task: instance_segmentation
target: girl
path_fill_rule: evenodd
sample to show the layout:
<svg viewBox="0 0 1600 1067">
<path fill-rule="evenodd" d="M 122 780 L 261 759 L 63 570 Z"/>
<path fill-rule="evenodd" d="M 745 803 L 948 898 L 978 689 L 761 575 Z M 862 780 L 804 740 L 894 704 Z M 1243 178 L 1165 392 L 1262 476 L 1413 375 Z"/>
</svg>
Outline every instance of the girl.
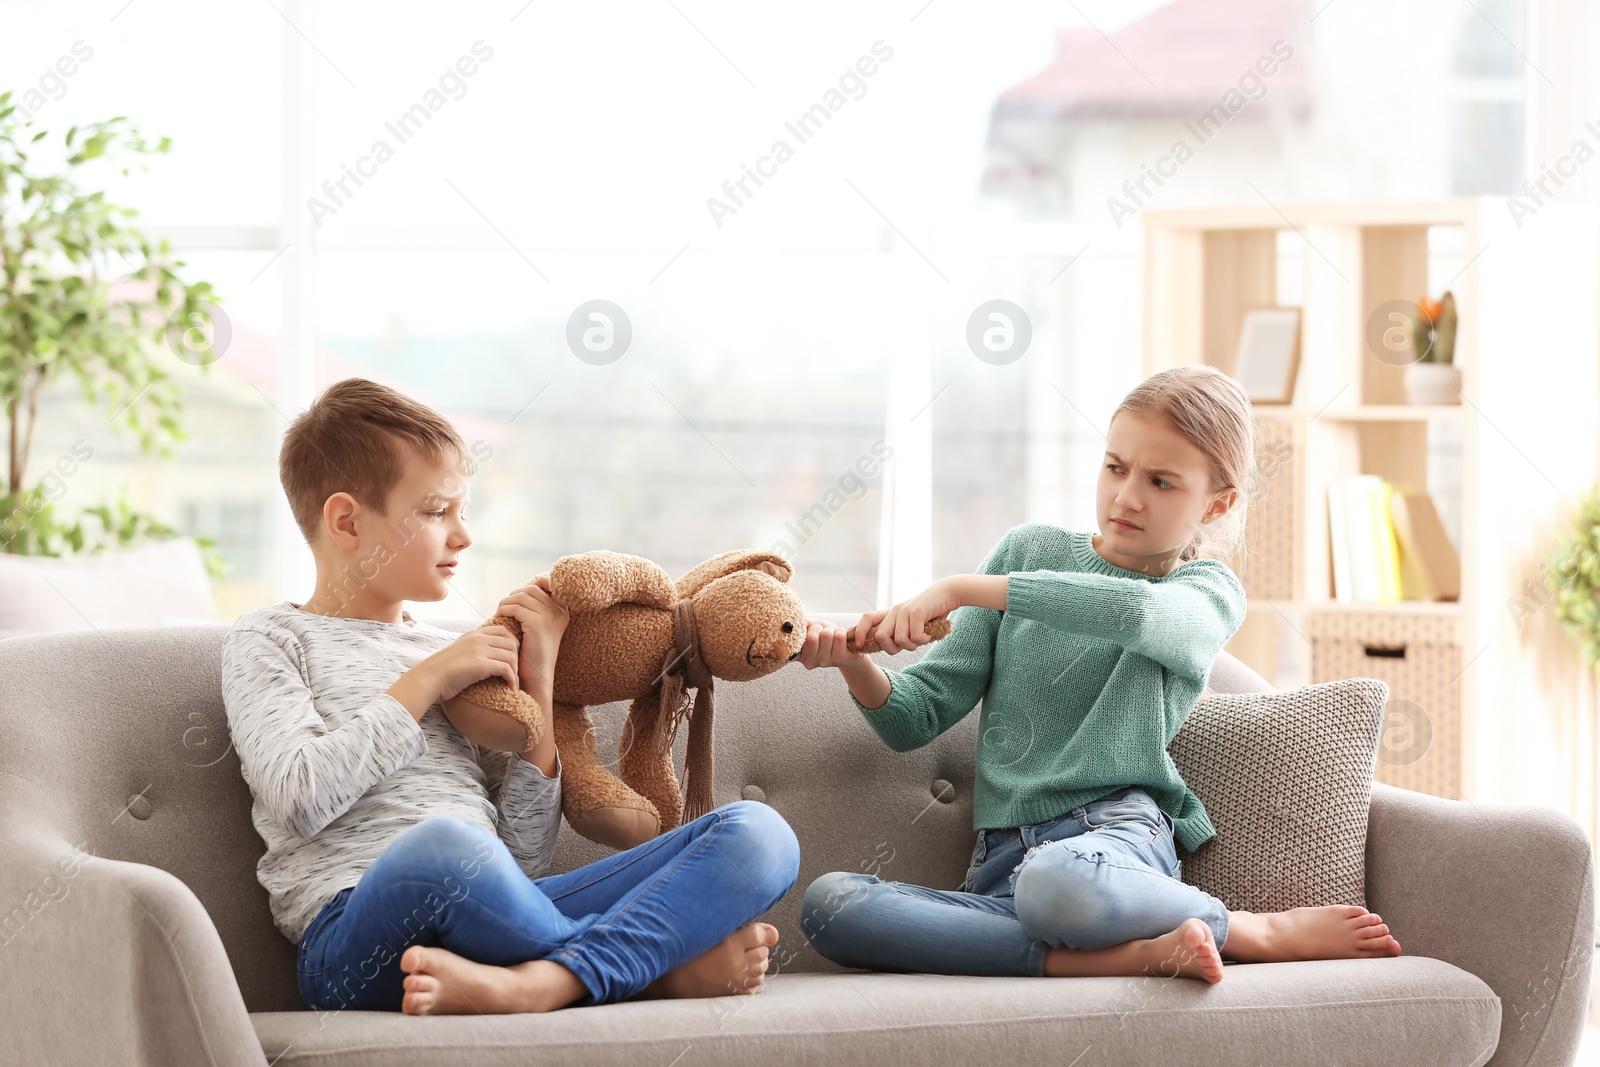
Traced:
<svg viewBox="0 0 1600 1067">
<path fill-rule="evenodd" d="M 975 843 L 965 881 L 954 892 L 889 881 L 851 871 L 824 874 L 808 886 L 802 908 L 807 936 L 822 955 L 846 967 L 946 974 L 1056 976 L 1157 974 L 1221 981 L 1224 963 L 1397 955 L 1402 950 L 1378 915 L 1358 906 L 1337 905 L 1263 914 L 1228 910 L 1219 899 L 1181 881 L 1177 845 L 1191 852 L 1216 834 L 1199 799 L 1185 785 L 1165 749 L 1196 704 L 1216 656 L 1243 620 L 1246 597 L 1238 579 L 1218 558 L 1239 543 L 1254 464 L 1253 416 L 1243 388 L 1213 367 L 1186 366 L 1157 373 L 1130 392 L 1113 414 L 1097 491 L 1098 534 L 1031 522 L 1009 530 L 975 574 L 952 576 L 886 611 L 867 612 L 853 630 L 858 645 L 873 633 L 890 654 L 927 643 L 926 622 L 953 612 L 954 632 L 905 670 L 884 672 L 865 655 L 848 651 L 845 628 L 813 621 L 798 660 L 807 668 L 838 667 L 866 720 L 893 750 L 924 746 L 983 702 L 976 759 Z"/>
</svg>

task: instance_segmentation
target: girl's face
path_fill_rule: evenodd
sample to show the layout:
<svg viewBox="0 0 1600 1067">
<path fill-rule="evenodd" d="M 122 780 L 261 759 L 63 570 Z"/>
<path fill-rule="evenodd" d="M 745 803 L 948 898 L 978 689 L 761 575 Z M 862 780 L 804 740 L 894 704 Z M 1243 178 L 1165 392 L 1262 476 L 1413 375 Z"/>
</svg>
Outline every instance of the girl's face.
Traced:
<svg viewBox="0 0 1600 1067">
<path fill-rule="evenodd" d="M 1101 535 L 1094 546 L 1101 556 L 1120 567 L 1162 576 L 1178 564 L 1178 556 L 1198 528 L 1225 514 L 1238 494 L 1233 488 L 1214 493 L 1209 490 L 1210 463 L 1205 454 L 1160 418 L 1125 411 L 1113 418 L 1098 482 L 1097 507 Z"/>
</svg>

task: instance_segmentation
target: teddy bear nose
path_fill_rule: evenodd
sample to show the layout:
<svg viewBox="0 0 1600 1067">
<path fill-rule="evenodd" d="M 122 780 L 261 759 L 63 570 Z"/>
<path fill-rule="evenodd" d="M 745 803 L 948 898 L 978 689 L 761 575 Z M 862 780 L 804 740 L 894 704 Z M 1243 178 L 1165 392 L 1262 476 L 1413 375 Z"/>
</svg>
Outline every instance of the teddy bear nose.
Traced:
<svg viewBox="0 0 1600 1067">
<path fill-rule="evenodd" d="M 769 653 L 770 658 L 781 661 L 787 661 L 788 657 L 788 649 L 785 642 L 779 641 L 772 648 Z"/>
</svg>

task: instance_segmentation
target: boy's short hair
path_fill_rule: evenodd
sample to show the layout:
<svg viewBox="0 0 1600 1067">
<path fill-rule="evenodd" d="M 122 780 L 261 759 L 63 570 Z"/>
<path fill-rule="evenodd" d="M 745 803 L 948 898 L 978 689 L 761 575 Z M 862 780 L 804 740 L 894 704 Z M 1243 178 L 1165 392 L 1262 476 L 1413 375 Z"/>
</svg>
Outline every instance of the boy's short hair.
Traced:
<svg viewBox="0 0 1600 1067">
<path fill-rule="evenodd" d="M 450 423 L 436 412 L 379 383 L 361 378 L 347 378 L 329 387 L 291 425 L 283 439 L 279 457 L 280 479 L 298 527 L 310 545 L 321 526 L 324 504 L 334 493 L 347 492 L 364 505 L 386 514 L 388 497 L 403 476 L 407 457 L 399 442 L 408 442 L 438 463 L 454 459 L 470 477 L 471 465 L 464 442 Z"/>
</svg>

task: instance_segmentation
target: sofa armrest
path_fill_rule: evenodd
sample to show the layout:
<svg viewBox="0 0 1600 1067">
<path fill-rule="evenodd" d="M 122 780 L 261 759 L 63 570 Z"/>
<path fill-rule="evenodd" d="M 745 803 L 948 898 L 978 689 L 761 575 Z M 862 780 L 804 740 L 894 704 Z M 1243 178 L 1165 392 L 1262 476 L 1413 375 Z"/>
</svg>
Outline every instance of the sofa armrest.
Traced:
<svg viewBox="0 0 1600 1067">
<path fill-rule="evenodd" d="M 1253 669 L 1224 649 L 1215 658 L 1206 683 L 1207 688 L 1218 694 L 1229 694 L 1275 692 L 1275 687 Z"/>
<path fill-rule="evenodd" d="M 7 1047 L 2 1058 L 19 1063 L 113 1064 L 158 1067 L 174 1064 L 266 1064 L 265 1058 L 223 946 L 205 908 L 181 880 L 155 867 L 97 857 L 24 820 L 19 825 L 12 810 L 0 832 L 0 961 L 9 975 L 6 997 L 0 998 L 0 1029 Z"/>
<path fill-rule="evenodd" d="M 1366 904 L 1383 917 L 1406 953 L 1445 960 L 1483 979 L 1501 999 L 1500 1043 L 1490 1063 L 1498 1067 L 1573 1063 L 1585 1024 L 1595 943 L 1593 853 L 1584 831 L 1572 818 L 1554 809 L 1530 805 L 1483 805 L 1441 798 L 1373 782 L 1366 852 Z"/>
</svg>

